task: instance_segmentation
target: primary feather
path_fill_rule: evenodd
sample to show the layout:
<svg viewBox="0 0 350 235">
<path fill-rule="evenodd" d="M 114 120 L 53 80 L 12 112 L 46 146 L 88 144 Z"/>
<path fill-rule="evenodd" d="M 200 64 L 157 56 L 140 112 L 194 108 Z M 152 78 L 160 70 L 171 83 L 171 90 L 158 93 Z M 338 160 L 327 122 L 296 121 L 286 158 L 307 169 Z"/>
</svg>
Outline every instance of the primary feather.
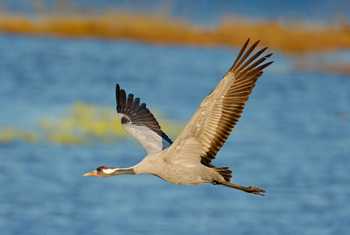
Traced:
<svg viewBox="0 0 350 235">
<path fill-rule="evenodd" d="M 122 125 L 127 132 L 142 144 L 145 149 L 147 153 L 153 153 L 161 151 L 165 148 L 172 144 L 172 140 L 163 132 L 158 122 L 154 116 L 147 107 L 145 103 L 140 103 L 140 98 L 134 98 L 134 95 L 130 93 L 127 96 L 125 90 L 120 88 L 119 83 L 116 86 L 116 108 L 117 112 L 120 117 Z"/>
</svg>

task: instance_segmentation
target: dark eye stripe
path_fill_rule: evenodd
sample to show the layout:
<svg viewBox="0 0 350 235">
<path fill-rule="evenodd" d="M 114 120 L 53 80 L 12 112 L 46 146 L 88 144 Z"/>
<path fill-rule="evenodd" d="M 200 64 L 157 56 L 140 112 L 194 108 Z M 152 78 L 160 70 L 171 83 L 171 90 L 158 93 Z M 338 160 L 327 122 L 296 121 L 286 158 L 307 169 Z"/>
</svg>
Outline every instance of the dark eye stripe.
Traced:
<svg viewBox="0 0 350 235">
<path fill-rule="evenodd" d="M 97 168 L 96 169 L 97 172 L 101 172 L 103 168 L 104 169 L 108 169 L 107 168 L 106 166 L 101 166 Z"/>
</svg>

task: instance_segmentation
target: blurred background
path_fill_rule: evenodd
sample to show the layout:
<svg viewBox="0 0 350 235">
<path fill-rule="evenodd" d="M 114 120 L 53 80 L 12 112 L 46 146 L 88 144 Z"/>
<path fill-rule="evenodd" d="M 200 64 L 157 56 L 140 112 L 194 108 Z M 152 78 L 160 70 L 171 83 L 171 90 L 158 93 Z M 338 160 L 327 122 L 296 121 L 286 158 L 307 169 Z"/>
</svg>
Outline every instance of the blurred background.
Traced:
<svg viewBox="0 0 350 235">
<path fill-rule="evenodd" d="M 0 156 L 0 230 L 2 235 L 13 234 L 153 234 L 349 234 L 350 162 L 350 4 L 348 0 L 292 1 L 183 1 L 41 0 L 2 0 L 0 4 Z M 81 177 L 82 173 L 104 164 L 114 166 L 130 166 L 144 157 L 144 149 L 123 132 L 115 115 L 114 87 L 116 83 L 142 98 L 156 115 L 164 129 L 174 139 L 200 102 L 219 81 L 232 63 L 240 47 L 248 37 L 260 41 L 274 53 L 274 64 L 269 67 L 257 85 L 233 134 L 217 157 L 216 166 L 232 166 L 235 182 L 248 185 L 255 184 L 267 189 L 267 197 L 256 197 L 226 188 L 207 185 L 192 187 L 171 185 L 151 176 L 129 176 L 100 179 Z"/>
</svg>

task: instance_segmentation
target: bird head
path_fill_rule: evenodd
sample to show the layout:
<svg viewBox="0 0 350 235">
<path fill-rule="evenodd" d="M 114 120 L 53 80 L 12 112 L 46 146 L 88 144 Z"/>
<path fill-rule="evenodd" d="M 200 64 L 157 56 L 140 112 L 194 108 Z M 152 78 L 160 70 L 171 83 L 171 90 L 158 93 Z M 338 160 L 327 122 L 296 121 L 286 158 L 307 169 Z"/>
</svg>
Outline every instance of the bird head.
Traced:
<svg viewBox="0 0 350 235">
<path fill-rule="evenodd" d="M 111 168 L 107 166 L 101 166 L 97 168 L 96 169 L 96 170 L 91 171 L 84 174 L 83 175 L 83 176 L 87 176 L 104 177 L 111 176 L 115 171 L 115 169 L 113 168 Z"/>
</svg>

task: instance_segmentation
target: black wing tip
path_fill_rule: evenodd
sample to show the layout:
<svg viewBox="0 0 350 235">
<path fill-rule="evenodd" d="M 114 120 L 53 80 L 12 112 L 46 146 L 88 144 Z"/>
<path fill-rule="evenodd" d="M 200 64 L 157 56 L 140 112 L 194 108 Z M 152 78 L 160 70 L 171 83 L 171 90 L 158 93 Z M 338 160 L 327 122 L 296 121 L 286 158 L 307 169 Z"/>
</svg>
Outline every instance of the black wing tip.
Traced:
<svg viewBox="0 0 350 235">
<path fill-rule="evenodd" d="M 251 48 L 255 47 L 259 45 L 261 41 L 260 39 L 258 40 L 257 40 L 251 44 L 251 46 L 248 45 L 250 44 L 251 40 L 248 36 L 247 40 L 246 40 L 241 48 L 244 48 L 245 49 L 249 46 L 250 49 Z"/>
<path fill-rule="evenodd" d="M 270 53 L 264 56 L 266 58 L 270 58 L 273 54 L 274 53 Z M 267 47 L 266 46 L 266 48 L 267 48 Z"/>
<path fill-rule="evenodd" d="M 133 93 L 129 93 L 128 95 L 128 99 L 132 99 L 133 101 L 134 95 Z"/>
<path fill-rule="evenodd" d="M 126 93 L 124 89 L 121 89 L 120 85 L 117 82 L 115 88 L 116 104 L 117 105 L 116 108 L 118 113 L 121 113 L 124 108 L 125 110 L 126 102 Z"/>
<path fill-rule="evenodd" d="M 251 54 L 252 50 L 253 52 L 260 42 L 260 40 L 255 41 L 252 45 L 248 45 L 250 44 L 250 39 L 248 36 L 248 38 L 245 42 L 241 47 L 239 52 L 231 67 L 230 66 L 229 71 L 233 72 L 234 71 L 241 66 L 241 65 L 247 58 L 250 54 Z M 267 49 L 262 49 L 264 50 L 268 49 L 266 48 Z"/>
<path fill-rule="evenodd" d="M 116 83 L 115 88 L 116 96 L 118 100 L 119 91 L 120 93 L 121 90 L 120 85 L 117 83 Z"/>
<path fill-rule="evenodd" d="M 274 63 L 274 61 L 270 61 L 268 62 L 267 62 L 261 65 L 262 68 L 260 69 L 262 70 L 267 67 Z"/>
<path fill-rule="evenodd" d="M 161 136 L 167 143 L 168 141 L 168 144 L 172 144 L 173 143 L 171 139 L 162 131 Z"/>
<path fill-rule="evenodd" d="M 117 82 L 115 86 L 115 90 L 116 100 L 118 104 L 119 94 L 120 90 L 121 90 L 119 85 Z"/>
<path fill-rule="evenodd" d="M 244 45 L 245 46 L 247 46 L 249 44 L 250 40 L 250 38 L 248 37 L 245 42 Z"/>
<path fill-rule="evenodd" d="M 259 39 L 254 42 L 250 45 L 250 39 L 248 36 L 248 38 L 245 42 L 241 48 L 254 48 L 254 50 L 256 46 L 257 47 L 261 42 L 261 40 Z M 267 46 L 263 47 L 262 49 L 259 50 L 264 51 L 270 48 Z M 271 56 L 273 53 L 268 54 Z"/>
<path fill-rule="evenodd" d="M 258 47 L 258 45 L 260 42 L 260 40 L 255 41 L 252 45 L 251 48 L 255 48 L 257 45 Z"/>
<path fill-rule="evenodd" d="M 267 46 L 262 48 L 257 51 L 256 50 L 258 44 L 262 41 L 258 40 L 253 43 L 254 44 L 249 45 L 249 43 L 250 39 L 248 38 L 242 47 L 240 52 L 238 56 L 236 58 L 234 63 L 231 67 L 229 71 L 235 73 L 240 74 L 244 74 L 249 71 L 255 70 L 256 73 L 258 71 L 254 69 L 257 69 L 261 71 L 265 68 L 273 63 L 272 61 L 262 64 L 261 63 L 272 56 L 274 54 L 268 51 L 269 48 Z"/>
</svg>

